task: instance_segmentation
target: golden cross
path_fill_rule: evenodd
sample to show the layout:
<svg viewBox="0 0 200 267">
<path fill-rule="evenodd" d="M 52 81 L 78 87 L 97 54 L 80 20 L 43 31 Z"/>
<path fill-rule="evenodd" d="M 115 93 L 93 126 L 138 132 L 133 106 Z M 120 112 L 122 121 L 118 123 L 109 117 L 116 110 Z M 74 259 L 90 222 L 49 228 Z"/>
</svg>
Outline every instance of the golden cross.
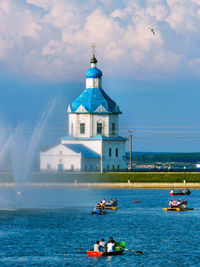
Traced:
<svg viewBox="0 0 200 267">
<path fill-rule="evenodd" d="M 93 56 L 95 53 L 95 49 L 96 47 L 95 42 L 94 44 L 93 42 L 91 47 L 93 52 Z"/>
</svg>

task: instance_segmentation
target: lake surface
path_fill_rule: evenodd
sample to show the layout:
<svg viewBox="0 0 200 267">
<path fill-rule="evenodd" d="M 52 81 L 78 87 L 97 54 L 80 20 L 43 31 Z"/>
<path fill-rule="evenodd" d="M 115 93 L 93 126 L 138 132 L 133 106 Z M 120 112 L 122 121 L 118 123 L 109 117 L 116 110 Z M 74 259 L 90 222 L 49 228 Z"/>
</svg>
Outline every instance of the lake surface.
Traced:
<svg viewBox="0 0 200 267">
<path fill-rule="evenodd" d="M 143 190 L 113 189 L 80 189 L 76 190 L 62 189 L 47 189 L 42 189 L 23 191 L 21 203 L 16 208 L 14 191 L 6 189 L 0 189 L 0 266 L 112 266 L 195 266 L 199 265 L 200 259 L 200 190 L 192 190 L 191 196 L 185 196 L 180 199 L 188 199 L 189 206 L 195 210 L 184 212 L 164 212 L 162 208 L 167 207 L 170 199 L 169 190 Z M 135 253 L 126 251 L 122 256 L 95 258 L 87 258 L 86 250 L 92 250 L 94 242 L 103 238 L 107 241 L 111 236 L 117 241 L 126 241 L 128 249 L 142 250 L 145 255 L 139 256 Z M 89 214 L 94 205 L 104 197 L 108 199 L 118 197 L 120 209 L 109 213 L 103 216 Z M 134 205 L 133 200 L 140 200 L 142 202 Z"/>
</svg>

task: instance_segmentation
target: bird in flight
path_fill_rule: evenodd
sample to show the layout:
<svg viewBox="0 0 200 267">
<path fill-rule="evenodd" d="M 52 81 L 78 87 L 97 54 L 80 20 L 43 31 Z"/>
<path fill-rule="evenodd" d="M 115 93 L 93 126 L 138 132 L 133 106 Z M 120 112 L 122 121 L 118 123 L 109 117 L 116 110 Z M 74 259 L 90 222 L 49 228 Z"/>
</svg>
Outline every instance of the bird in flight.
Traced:
<svg viewBox="0 0 200 267">
<path fill-rule="evenodd" d="M 153 28 L 148 28 L 153 34 L 154 36 L 155 34 L 155 32 Z"/>
</svg>

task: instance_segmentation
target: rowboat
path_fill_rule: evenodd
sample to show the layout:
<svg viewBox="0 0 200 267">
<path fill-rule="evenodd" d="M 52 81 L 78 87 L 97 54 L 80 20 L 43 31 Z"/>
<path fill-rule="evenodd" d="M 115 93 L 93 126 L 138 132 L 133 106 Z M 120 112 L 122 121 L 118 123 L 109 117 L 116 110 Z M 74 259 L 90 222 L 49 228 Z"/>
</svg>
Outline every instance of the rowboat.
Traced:
<svg viewBox="0 0 200 267">
<path fill-rule="evenodd" d="M 171 207 L 173 208 L 169 207 L 171 208 L 163 208 L 164 211 L 184 211 L 193 210 L 193 208 L 179 207 Z"/>
<path fill-rule="evenodd" d="M 115 210 L 120 208 L 116 206 L 110 206 L 112 205 L 109 206 L 105 205 L 104 208 L 106 209 L 110 209 Z"/>
<path fill-rule="evenodd" d="M 122 241 L 118 241 L 120 242 L 116 242 L 115 247 L 115 251 L 113 252 L 101 252 L 91 251 L 87 251 L 87 255 L 90 257 L 95 257 L 110 256 L 122 255 L 122 253 L 123 253 L 126 246 L 126 242 Z"/>
<path fill-rule="evenodd" d="M 99 252 L 91 251 L 87 251 L 87 255 L 90 257 L 98 257 L 107 256 L 111 256 L 122 255 L 122 254 L 124 250 L 122 248 L 120 251 L 108 252 Z"/>
<path fill-rule="evenodd" d="M 170 192 L 169 195 L 173 196 L 174 195 L 190 195 L 191 193 L 191 191 L 187 192 L 183 193 L 185 192 L 182 192 L 178 193 L 180 192 L 172 192 L 174 193 Z"/>
<path fill-rule="evenodd" d="M 141 201 L 136 201 L 135 199 L 134 203 L 141 203 Z"/>
</svg>

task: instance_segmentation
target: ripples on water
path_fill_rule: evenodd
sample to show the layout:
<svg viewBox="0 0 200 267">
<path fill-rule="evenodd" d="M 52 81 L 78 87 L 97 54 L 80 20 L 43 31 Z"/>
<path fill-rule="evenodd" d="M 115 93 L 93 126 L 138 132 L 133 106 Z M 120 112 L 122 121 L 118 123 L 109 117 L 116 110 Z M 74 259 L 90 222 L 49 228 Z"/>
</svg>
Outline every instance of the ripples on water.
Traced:
<svg viewBox="0 0 200 267">
<path fill-rule="evenodd" d="M 1 204 L 0 217 L 0 266 L 112 266 L 199 266 L 200 258 L 200 248 L 199 244 L 200 238 L 200 210 L 199 208 L 200 190 L 192 190 L 191 196 L 186 196 L 190 206 L 196 209 L 194 211 L 182 212 L 165 212 L 161 209 L 167 206 L 170 198 L 168 194 L 170 190 L 128 190 L 124 189 L 118 190 L 96 190 L 88 189 L 72 190 L 62 189 L 58 190 L 43 189 L 39 190 L 33 190 L 24 193 L 24 200 L 20 209 L 5 208 Z M 144 256 L 139 256 L 135 253 L 126 251 L 122 256 L 95 258 L 88 258 L 86 252 L 88 249 L 92 249 L 95 242 L 103 237 L 106 241 L 111 236 L 116 240 L 124 240 L 127 244 L 127 248 L 137 250 L 143 250 Z M 109 213 L 103 216 L 89 215 L 95 204 L 104 197 L 108 199 L 116 197 L 118 198 L 120 209 L 116 211 L 109 211 Z M 1 190 L 1 196 L 4 200 L 4 206 L 6 202 L 6 198 L 9 198 L 9 206 L 12 201 L 12 191 Z M 141 203 L 134 204 L 133 200 L 141 200 Z"/>
</svg>

